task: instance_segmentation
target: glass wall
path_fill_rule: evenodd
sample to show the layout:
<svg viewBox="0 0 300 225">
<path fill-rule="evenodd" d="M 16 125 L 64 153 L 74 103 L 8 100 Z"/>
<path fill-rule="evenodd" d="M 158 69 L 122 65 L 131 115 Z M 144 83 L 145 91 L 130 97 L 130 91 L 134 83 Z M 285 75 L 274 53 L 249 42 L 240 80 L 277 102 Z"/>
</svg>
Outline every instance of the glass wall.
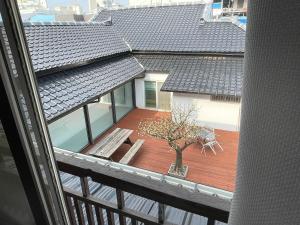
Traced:
<svg viewBox="0 0 300 225">
<path fill-rule="evenodd" d="M 149 108 L 156 108 L 156 82 L 154 81 L 145 81 L 145 106 Z"/>
<path fill-rule="evenodd" d="M 115 90 L 114 91 L 115 108 L 116 112 L 116 119 L 118 120 L 121 118 L 131 110 L 133 109 L 133 105 L 132 88 L 132 82 L 129 82 Z"/>
<path fill-rule="evenodd" d="M 161 110 L 170 111 L 171 109 L 171 105 L 170 107 L 171 101 L 171 97 L 170 92 L 160 91 L 161 88 L 163 84 L 163 82 L 157 82 L 157 92 L 158 104 L 157 108 Z"/>
<path fill-rule="evenodd" d="M 111 100 L 111 95 L 110 93 L 106 95 L 102 97 L 101 96 L 100 102 L 96 103 L 92 103 L 88 104 L 89 114 L 92 133 L 92 135 L 93 139 L 94 139 L 101 134 L 107 129 L 113 125 L 113 116 Z"/>
<path fill-rule="evenodd" d="M 67 150 L 75 152 L 79 152 L 82 148 L 88 144 L 88 139 L 85 121 L 84 112 L 82 107 L 74 112 L 71 113 L 54 122 L 49 125 L 49 130 L 53 146 Z"/>
</svg>

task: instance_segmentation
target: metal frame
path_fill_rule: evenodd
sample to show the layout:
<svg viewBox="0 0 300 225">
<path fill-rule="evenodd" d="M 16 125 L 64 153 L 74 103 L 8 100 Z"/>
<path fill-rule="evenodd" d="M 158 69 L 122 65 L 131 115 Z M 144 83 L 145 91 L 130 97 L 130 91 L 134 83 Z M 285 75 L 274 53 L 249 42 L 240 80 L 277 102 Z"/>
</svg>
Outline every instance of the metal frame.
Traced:
<svg viewBox="0 0 300 225">
<path fill-rule="evenodd" d="M 0 117 L 10 148 L 13 157 L 16 165 L 17 170 L 28 200 L 30 208 L 35 220 L 36 224 L 49 224 L 43 209 L 43 205 L 40 200 L 38 193 L 40 191 L 36 188 L 34 178 L 31 173 L 31 169 L 26 160 L 25 150 L 22 143 L 21 138 L 17 127 L 14 121 L 13 113 L 9 103 L 8 97 L 3 83 L 0 78 L 0 100 L 1 104 Z M 2 75 L 5 67 L 3 64 L 2 54 L 1 56 L 0 61 L 0 69 Z"/>
<path fill-rule="evenodd" d="M 7 37 L 10 50 L 13 57 L 9 59 L 6 46 L 1 37 L 1 51 L 10 61 L 6 60 L 6 73 L 0 75 L 6 92 L 14 122 L 18 131 L 19 139 L 22 142 L 18 149 L 22 146 L 26 157 L 23 163 L 27 163 L 34 181 L 37 195 L 39 195 L 39 200 L 42 205 L 40 209 L 44 211 L 44 215 L 47 220 L 46 224 L 51 224 L 55 223 L 64 224 L 69 224 L 65 203 L 60 181 L 56 167 L 56 163 L 48 134 L 48 130 L 45 121 L 44 115 L 41 106 L 41 101 L 36 86 L 36 79 L 31 62 L 19 11 L 16 0 L 4 0 L 0 2 L 1 14 Z M 28 117 L 27 119 L 22 112 L 24 112 L 20 98 L 20 89 L 26 105 Z M 31 120 L 30 129 L 26 121 L 28 118 Z M 14 68 L 10 67 L 13 59 Z M 13 72 L 17 73 L 18 80 L 14 79 L 17 75 Z M 43 171 L 40 170 L 43 165 Z"/>
</svg>

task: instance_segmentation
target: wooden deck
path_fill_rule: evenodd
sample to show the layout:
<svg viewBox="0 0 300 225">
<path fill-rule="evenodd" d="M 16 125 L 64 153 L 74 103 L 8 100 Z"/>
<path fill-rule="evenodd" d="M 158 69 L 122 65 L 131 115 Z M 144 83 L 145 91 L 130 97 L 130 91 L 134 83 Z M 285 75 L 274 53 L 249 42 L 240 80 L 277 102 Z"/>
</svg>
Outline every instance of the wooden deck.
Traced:
<svg viewBox="0 0 300 225">
<path fill-rule="evenodd" d="M 234 191 L 236 170 L 237 153 L 239 133 L 220 130 L 216 130 L 217 135 L 217 139 L 225 151 L 217 150 L 217 156 L 207 149 L 207 155 L 201 154 L 201 148 L 200 144 L 196 144 L 192 145 L 185 150 L 183 154 L 183 160 L 184 164 L 189 166 L 189 169 L 187 179 L 192 181 L 206 185 L 211 186 L 230 191 Z M 151 118 L 166 115 L 168 113 L 139 109 L 135 109 L 121 120 L 112 128 L 99 138 L 99 140 L 113 131 L 116 127 L 132 129 L 134 131 L 130 138 L 133 141 L 140 139 L 145 139 L 144 145 L 142 147 L 130 164 L 131 165 L 137 167 L 161 173 L 166 174 L 170 165 L 175 159 L 175 152 L 170 148 L 166 142 L 146 136 L 140 136 L 137 131 L 138 123 L 145 118 Z M 126 153 L 130 147 L 129 145 L 124 145 L 116 151 L 112 157 L 114 161 L 119 161 Z M 82 152 L 87 153 L 90 148 L 89 148 Z"/>
</svg>

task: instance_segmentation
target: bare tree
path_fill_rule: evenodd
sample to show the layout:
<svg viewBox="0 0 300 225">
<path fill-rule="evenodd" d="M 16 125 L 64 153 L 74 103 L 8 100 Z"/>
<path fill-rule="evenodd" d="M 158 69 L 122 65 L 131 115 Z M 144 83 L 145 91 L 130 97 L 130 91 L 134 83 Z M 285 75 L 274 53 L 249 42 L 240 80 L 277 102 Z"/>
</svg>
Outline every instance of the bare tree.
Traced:
<svg viewBox="0 0 300 225">
<path fill-rule="evenodd" d="M 171 115 L 166 116 L 155 119 L 146 119 L 141 121 L 139 125 L 139 132 L 144 135 L 149 135 L 149 136 L 167 141 L 169 145 L 176 153 L 176 158 L 174 172 L 180 175 L 183 171 L 183 163 L 182 154 L 185 149 L 189 146 L 197 141 L 200 129 L 196 124 L 192 117 L 195 111 L 193 108 L 185 109 L 178 107 L 173 107 Z"/>
</svg>

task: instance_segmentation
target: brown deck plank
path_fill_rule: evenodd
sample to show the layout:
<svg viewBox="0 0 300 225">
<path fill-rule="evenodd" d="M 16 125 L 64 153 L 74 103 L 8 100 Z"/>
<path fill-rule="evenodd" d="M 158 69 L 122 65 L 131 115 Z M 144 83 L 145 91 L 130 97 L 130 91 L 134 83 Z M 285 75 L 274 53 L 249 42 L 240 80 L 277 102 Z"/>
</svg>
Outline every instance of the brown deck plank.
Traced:
<svg viewBox="0 0 300 225">
<path fill-rule="evenodd" d="M 201 148 L 200 144 L 196 144 L 192 145 L 184 151 L 183 156 L 184 164 L 189 166 L 189 171 L 186 179 L 196 182 L 230 191 L 234 191 L 235 185 L 236 166 L 239 132 L 233 132 L 221 130 L 216 130 L 217 135 L 217 139 L 222 146 L 224 151 L 216 149 L 217 155 L 214 155 L 211 151 L 207 150 L 205 155 L 201 153 Z M 168 113 L 139 109 L 135 109 L 117 123 L 113 128 L 109 130 L 96 141 L 98 141 L 113 131 L 117 127 L 135 130 L 130 137 L 133 142 L 140 138 L 146 140 L 130 164 L 133 166 L 161 173 L 166 174 L 170 165 L 175 159 L 175 153 L 168 145 L 165 141 L 155 139 L 151 137 L 139 135 L 137 129 L 139 122 L 144 118 L 150 118 L 169 115 Z M 129 145 L 123 145 L 112 155 L 113 161 L 119 161 L 126 153 L 130 147 Z M 83 152 L 88 152 L 91 147 L 89 147 Z"/>
</svg>

